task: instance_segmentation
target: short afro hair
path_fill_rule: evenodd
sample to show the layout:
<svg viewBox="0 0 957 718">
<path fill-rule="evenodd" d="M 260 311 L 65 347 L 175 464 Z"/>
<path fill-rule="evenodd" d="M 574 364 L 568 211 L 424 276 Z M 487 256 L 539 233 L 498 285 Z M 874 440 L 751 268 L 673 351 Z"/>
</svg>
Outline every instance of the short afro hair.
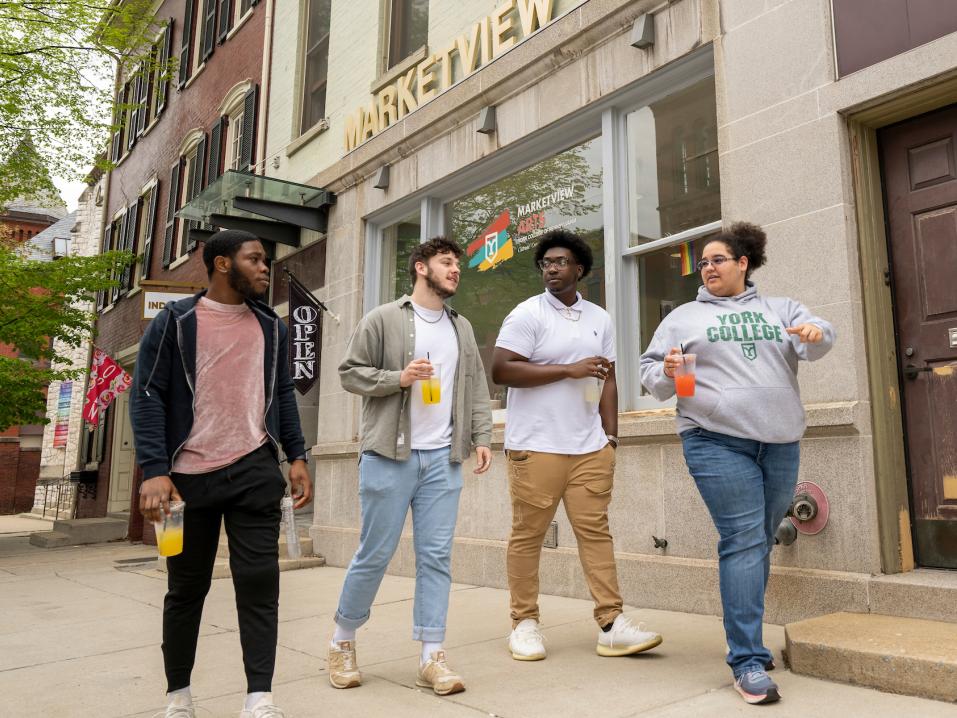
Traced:
<svg viewBox="0 0 957 718">
<path fill-rule="evenodd" d="M 592 250 L 584 240 L 577 234 L 565 229 L 554 229 L 544 234 L 537 244 L 534 257 L 536 267 L 549 249 L 559 247 L 568 249 L 574 257 L 576 262 L 583 268 L 582 279 L 589 274 L 594 263 Z"/>
<path fill-rule="evenodd" d="M 211 277 L 214 270 L 214 261 L 217 256 L 225 256 L 233 259 L 242 245 L 251 241 L 260 241 L 259 237 L 249 232 L 238 230 L 223 230 L 214 234 L 204 242 L 203 253 L 203 260 L 207 270 L 207 276 Z"/>
</svg>

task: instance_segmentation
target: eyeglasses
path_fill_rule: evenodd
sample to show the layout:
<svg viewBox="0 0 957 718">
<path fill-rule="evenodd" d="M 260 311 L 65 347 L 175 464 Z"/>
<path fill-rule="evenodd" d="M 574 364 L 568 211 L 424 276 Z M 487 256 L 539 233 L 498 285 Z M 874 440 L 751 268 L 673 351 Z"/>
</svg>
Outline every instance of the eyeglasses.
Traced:
<svg viewBox="0 0 957 718">
<path fill-rule="evenodd" d="M 734 258 L 719 255 L 709 259 L 703 259 L 697 262 L 696 267 L 698 271 L 702 271 L 710 265 L 718 268 L 726 262 L 734 261 Z"/>
<path fill-rule="evenodd" d="M 556 266 L 560 268 L 565 268 L 573 261 L 567 257 L 561 256 L 563 257 L 551 258 L 545 258 L 537 262 L 537 265 L 543 272 L 553 266 Z"/>
</svg>

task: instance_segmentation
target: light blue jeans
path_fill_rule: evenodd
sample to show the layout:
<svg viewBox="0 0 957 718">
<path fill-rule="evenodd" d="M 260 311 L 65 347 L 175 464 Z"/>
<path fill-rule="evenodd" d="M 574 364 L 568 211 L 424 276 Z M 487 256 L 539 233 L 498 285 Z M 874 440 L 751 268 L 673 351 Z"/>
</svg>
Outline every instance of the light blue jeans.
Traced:
<svg viewBox="0 0 957 718">
<path fill-rule="evenodd" d="M 770 568 L 770 556 L 776 530 L 789 508 L 797 481 L 799 465 L 799 443 L 762 443 L 695 428 L 681 433 L 685 459 L 718 532 L 719 579 L 725 631 L 729 650 L 727 661 L 736 678 L 747 671 L 761 670 L 773 656 L 763 644 L 762 628 L 765 594 Z"/>
<path fill-rule="evenodd" d="M 372 605 L 387 567 L 396 550 L 410 506 L 412 510 L 413 538 L 416 562 L 416 583 L 413 613 L 413 640 L 441 643 L 444 639 L 451 581 L 450 567 L 452 546 L 462 482 L 461 464 L 450 463 L 450 447 L 432 450 L 413 450 L 409 460 L 395 461 L 371 452 L 362 453 L 359 466 L 360 501 L 362 522 L 359 547 L 348 568 L 335 618 L 336 624 L 347 629 L 357 629 L 369 619 Z"/>
</svg>

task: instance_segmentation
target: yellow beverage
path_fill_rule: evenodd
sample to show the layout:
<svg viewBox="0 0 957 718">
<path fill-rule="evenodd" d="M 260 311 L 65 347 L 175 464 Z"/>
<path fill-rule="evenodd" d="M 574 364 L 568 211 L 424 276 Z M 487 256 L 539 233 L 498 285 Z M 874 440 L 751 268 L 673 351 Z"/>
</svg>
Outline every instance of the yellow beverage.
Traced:
<svg viewBox="0 0 957 718">
<path fill-rule="evenodd" d="M 158 547 L 159 555 L 166 557 L 178 555 L 182 552 L 184 536 L 182 526 L 175 528 L 169 528 L 158 532 Z"/>
<path fill-rule="evenodd" d="M 424 404 L 438 404 L 441 399 L 441 382 L 439 377 L 434 376 L 421 381 L 422 387 L 422 396 Z"/>
</svg>

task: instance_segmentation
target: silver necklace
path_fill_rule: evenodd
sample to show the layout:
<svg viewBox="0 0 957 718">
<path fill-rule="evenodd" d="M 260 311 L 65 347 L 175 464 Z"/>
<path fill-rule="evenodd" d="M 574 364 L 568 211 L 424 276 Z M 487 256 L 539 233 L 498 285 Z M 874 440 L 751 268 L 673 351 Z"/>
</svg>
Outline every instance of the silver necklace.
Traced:
<svg viewBox="0 0 957 718">
<path fill-rule="evenodd" d="M 560 308 L 553 305 L 551 305 L 559 314 L 563 318 L 569 321 L 576 322 L 581 318 L 582 311 L 568 306 L 564 306 Z"/>
<path fill-rule="evenodd" d="M 445 315 L 446 311 L 444 305 L 440 314 L 438 318 L 434 320 L 430 320 L 420 314 L 416 309 L 414 305 L 411 306 L 415 315 L 424 322 L 431 324 L 435 324 L 442 320 Z"/>
</svg>

